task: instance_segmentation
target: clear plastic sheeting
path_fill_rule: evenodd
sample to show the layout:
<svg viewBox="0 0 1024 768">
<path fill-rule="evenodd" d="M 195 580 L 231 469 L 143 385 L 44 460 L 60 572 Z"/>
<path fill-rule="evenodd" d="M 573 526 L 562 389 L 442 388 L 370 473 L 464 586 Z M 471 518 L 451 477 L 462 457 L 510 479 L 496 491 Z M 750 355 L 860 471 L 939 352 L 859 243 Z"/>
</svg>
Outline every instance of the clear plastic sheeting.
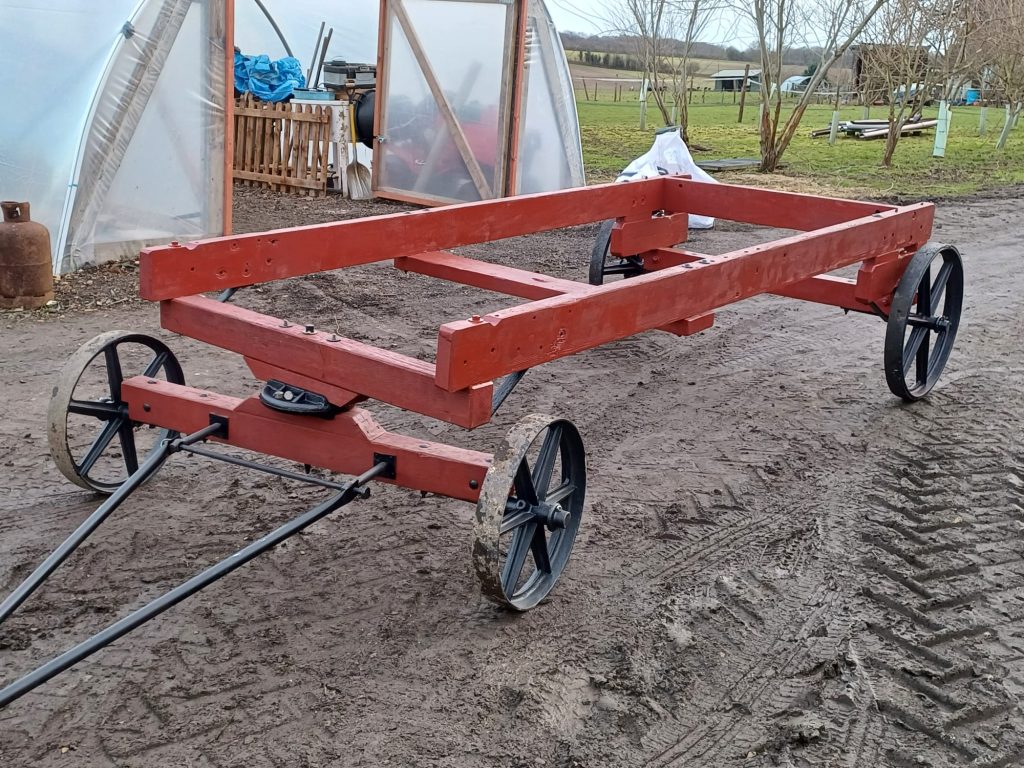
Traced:
<svg viewBox="0 0 1024 768">
<path fill-rule="evenodd" d="M 542 0 L 387 0 L 384 76 L 376 188 L 386 195 L 422 202 L 474 201 L 514 194 L 555 190 L 585 184 L 575 101 L 566 60 L 556 31 Z M 525 61 L 516 71 L 518 15 L 525 5 Z M 516 179 L 509 179 L 509 169 L 515 169 Z M 517 97 L 519 120 L 514 116 Z"/>
<path fill-rule="evenodd" d="M 16 0 L 0 0 L 0 66 L 19 75 L 8 79 L 7 104 L 18 104 L 0 124 L 3 172 L 0 176 L 0 197 L 29 200 L 39 221 L 51 231 L 54 272 L 65 272 L 90 264 L 135 255 L 144 244 L 223 233 L 224 123 L 226 22 L 223 3 L 216 0 L 150 0 L 96 3 L 89 0 L 47 0 L 28 7 Z"/>
<path fill-rule="evenodd" d="M 0 69 L 4 74 L 0 91 L 5 113 L 0 121 L 0 198 L 31 202 L 33 218 L 48 228 L 55 251 L 54 268 L 58 267 L 57 242 L 66 203 L 69 196 L 80 142 L 95 94 L 106 65 L 120 39 L 123 22 L 131 17 L 138 0 L 110 0 L 101 4 L 85 0 L 38 0 L 29 4 L 21 0 L 0 0 Z"/>
<path fill-rule="evenodd" d="M 514 6 L 501 2 L 451 2 L 447 0 L 390 0 L 388 19 L 388 89 L 382 119 L 380 186 L 424 198 L 472 201 L 500 196 L 503 187 L 504 157 L 501 147 L 510 97 L 506 83 L 507 59 L 501 42 L 510 45 Z M 473 29 L 473 35 L 460 36 L 457 45 L 452 44 L 452 30 Z"/>
<path fill-rule="evenodd" d="M 224 32 L 223 3 L 165 0 L 147 3 L 134 22 L 135 33 L 118 49 L 101 90 L 86 143 L 67 235 L 63 272 L 88 264 L 133 256 L 145 245 L 177 239 L 191 239 L 223 233 L 224 135 Z"/>
<path fill-rule="evenodd" d="M 515 187 L 515 194 L 543 192 L 585 185 L 581 142 L 574 93 L 564 52 L 555 26 L 542 0 L 528 0 L 526 43 L 526 68 L 523 86 L 518 157 L 519 166 Z"/>
</svg>

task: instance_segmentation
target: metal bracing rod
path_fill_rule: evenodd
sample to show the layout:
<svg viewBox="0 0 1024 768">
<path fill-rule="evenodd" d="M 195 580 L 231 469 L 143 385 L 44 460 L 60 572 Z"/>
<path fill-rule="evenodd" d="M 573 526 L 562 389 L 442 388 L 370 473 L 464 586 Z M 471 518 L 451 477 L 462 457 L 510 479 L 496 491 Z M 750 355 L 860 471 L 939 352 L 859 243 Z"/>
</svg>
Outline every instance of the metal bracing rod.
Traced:
<svg viewBox="0 0 1024 768">
<path fill-rule="evenodd" d="M 493 388 L 491 412 L 493 416 L 499 408 L 526 374 L 529 369 L 525 369 L 520 371 L 509 374 L 496 381 Z"/>
<path fill-rule="evenodd" d="M 210 425 L 190 435 L 172 440 L 165 440 L 160 443 L 138 469 L 98 508 L 13 591 L 0 605 L 0 625 L 39 587 L 41 583 L 103 523 L 109 515 L 143 483 L 160 468 L 169 455 L 183 446 L 205 439 L 223 429 L 223 424 Z"/>
<path fill-rule="evenodd" d="M 263 472 L 269 474 L 309 484 L 337 490 L 344 490 L 348 485 L 299 473 L 244 459 L 219 452 L 195 446 L 189 446 L 179 449 L 184 452 Z"/>
<path fill-rule="evenodd" d="M 207 569 L 59 656 L 22 678 L 0 690 L 0 709 L 156 616 L 211 584 L 258 556 L 365 493 L 363 486 L 375 477 L 388 471 L 393 465 L 387 461 L 382 461 L 349 483 L 341 492 Z"/>
<path fill-rule="evenodd" d="M 255 0 L 255 3 L 261 11 L 274 30 L 286 51 L 288 56 L 293 57 L 295 56 L 278 24 L 265 5 L 261 0 Z"/>
</svg>

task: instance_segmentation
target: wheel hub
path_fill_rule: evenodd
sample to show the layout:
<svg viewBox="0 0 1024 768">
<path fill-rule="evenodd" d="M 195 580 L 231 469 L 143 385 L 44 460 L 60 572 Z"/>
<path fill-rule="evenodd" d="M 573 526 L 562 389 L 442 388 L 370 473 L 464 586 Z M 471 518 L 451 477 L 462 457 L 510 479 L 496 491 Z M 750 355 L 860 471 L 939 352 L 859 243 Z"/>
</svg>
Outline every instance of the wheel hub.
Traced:
<svg viewBox="0 0 1024 768">
<path fill-rule="evenodd" d="M 506 516 L 514 515 L 520 516 L 526 513 L 534 520 L 542 524 L 550 531 L 565 529 L 570 519 L 570 512 L 566 510 L 558 503 L 541 502 L 533 505 L 523 499 L 510 500 L 506 505 Z"/>
<path fill-rule="evenodd" d="M 534 513 L 538 520 L 544 524 L 551 531 L 564 529 L 569 521 L 570 514 L 558 503 L 552 504 L 542 502 L 533 509 Z"/>
</svg>

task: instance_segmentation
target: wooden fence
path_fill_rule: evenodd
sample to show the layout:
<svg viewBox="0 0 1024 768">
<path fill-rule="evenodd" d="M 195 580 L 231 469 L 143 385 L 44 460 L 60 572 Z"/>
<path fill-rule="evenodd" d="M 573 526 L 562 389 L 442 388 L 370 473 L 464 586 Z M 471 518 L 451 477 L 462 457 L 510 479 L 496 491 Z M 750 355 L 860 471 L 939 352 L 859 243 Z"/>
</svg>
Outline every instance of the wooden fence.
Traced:
<svg viewBox="0 0 1024 768">
<path fill-rule="evenodd" d="M 266 186 L 277 191 L 293 191 L 301 195 L 326 196 L 328 174 L 328 157 L 330 142 L 330 110 L 323 107 L 310 105 L 272 104 L 255 101 L 247 94 L 236 100 L 234 111 L 235 147 L 233 165 L 233 179 L 252 186 Z"/>
</svg>

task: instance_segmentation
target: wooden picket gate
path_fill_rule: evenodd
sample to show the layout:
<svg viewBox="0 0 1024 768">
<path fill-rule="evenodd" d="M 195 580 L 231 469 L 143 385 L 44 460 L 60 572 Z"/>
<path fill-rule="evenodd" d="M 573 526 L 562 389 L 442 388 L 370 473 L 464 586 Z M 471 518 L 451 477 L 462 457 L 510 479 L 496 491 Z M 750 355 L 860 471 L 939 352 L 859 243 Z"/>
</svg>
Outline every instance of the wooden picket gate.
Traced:
<svg viewBox="0 0 1024 768">
<path fill-rule="evenodd" d="M 234 111 L 235 146 L 233 165 L 233 179 L 251 186 L 265 186 L 278 191 L 285 190 L 312 196 L 325 196 L 327 190 L 330 137 L 330 111 L 320 106 L 263 103 L 255 101 L 248 93 L 236 100 Z"/>
</svg>

